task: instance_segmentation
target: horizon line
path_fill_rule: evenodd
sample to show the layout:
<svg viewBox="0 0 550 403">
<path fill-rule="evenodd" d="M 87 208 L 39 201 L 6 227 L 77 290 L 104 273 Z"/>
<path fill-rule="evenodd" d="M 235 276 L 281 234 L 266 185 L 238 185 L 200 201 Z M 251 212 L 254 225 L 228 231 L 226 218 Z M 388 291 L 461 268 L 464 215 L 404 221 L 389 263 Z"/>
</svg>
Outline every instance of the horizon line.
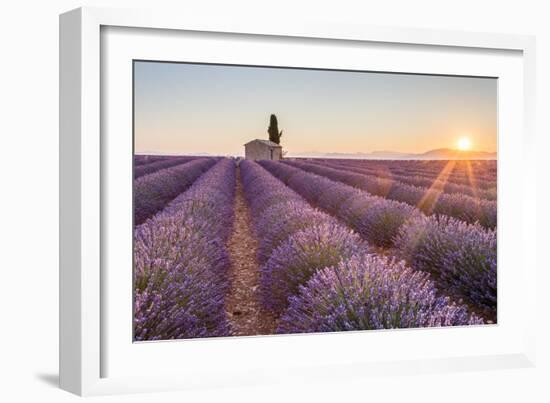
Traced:
<svg viewBox="0 0 550 403">
<path fill-rule="evenodd" d="M 463 155 L 476 153 L 489 154 L 498 154 L 497 150 L 493 151 L 479 150 L 462 150 L 451 148 L 441 147 L 443 148 L 436 148 L 421 152 L 408 152 L 388 150 L 378 150 L 367 152 L 363 151 L 343 152 L 339 152 L 307 151 L 291 152 L 286 150 L 289 154 L 296 155 L 366 155 L 389 154 L 411 155 L 416 155 L 418 156 L 441 150 L 452 152 Z M 171 155 L 175 156 L 194 155 L 207 155 L 211 156 L 232 155 L 237 155 L 244 154 L 244 152 L 234 153 L 230 152 L 224 153 L 215 153 L 199 151 L 189 152 L 168 152 L 157 150 L 134 151 L 134 155 Z"/>
</svg>

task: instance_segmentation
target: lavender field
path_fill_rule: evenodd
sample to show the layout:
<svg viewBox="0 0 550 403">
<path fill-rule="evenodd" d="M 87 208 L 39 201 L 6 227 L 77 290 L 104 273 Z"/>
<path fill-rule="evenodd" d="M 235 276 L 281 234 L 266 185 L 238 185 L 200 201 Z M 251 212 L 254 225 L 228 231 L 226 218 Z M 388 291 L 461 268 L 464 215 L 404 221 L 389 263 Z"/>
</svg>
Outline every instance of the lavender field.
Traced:
<svg viewBox="0 0 550 403">
<path fill-rule="evenodd" d="M 145 155 L 135 155 L 134 160 L 134 341 L 212 337 L 495 324 L 497 316 L 497 169 L 495 160 L 389 160 L 321 158 L 291 158 L 254 160 L 241 158 Z"/>
</svg>

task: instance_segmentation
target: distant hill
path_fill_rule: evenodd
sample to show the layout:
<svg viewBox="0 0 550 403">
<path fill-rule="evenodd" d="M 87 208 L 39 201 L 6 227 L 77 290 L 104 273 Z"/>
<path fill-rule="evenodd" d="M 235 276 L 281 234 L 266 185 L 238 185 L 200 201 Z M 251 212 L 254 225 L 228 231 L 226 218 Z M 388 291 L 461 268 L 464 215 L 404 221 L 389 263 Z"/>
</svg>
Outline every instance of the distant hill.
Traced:
<svg viewBox="0 0 550 403">
<path fill-rule="evenodd" d="M 415 154 L 421 159 L 496 159 L 497 155 L 496 152 L 474 151 L 464 151 L 445 148 L 439 149 L 431 150 L 421 154 Z"/>
<path fill-rule="evenodd" d="M 445 148 L 430 150 L 423 153 L 406 153 L 390 151 L 376 151 L 369 153 L 327 153 L 311 152 L 295 153 L 289 152 L 289 157 L 333 158 L 366 159 L 383 159 L 426 160 L 430 160 L 469 159 L 493 160 L 497 158 L 496 152 L 474 151 L 463 151 Z"/>
</svg>

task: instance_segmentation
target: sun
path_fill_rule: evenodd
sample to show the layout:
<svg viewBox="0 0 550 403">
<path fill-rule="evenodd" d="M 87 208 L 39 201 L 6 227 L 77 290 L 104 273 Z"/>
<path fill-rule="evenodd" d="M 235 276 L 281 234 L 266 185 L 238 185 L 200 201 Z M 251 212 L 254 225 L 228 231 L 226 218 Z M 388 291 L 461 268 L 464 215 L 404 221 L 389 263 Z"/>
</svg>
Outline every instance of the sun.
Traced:
<svg viewBox="0 0 550 403">
<path fill-rule="evenodd" d="M 461 137 L 458 141 L 457 143 L 458 149 L 462 151 L 466 151 L 470 149 L 471 145 L 471 142 L 469 138 L 465 137 Z"/>
</svg>

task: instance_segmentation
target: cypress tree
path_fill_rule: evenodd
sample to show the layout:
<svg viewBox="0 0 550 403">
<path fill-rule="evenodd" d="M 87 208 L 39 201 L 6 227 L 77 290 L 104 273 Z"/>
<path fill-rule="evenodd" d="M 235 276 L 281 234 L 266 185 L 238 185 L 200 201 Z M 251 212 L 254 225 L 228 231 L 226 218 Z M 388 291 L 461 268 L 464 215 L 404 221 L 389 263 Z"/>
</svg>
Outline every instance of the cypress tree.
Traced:
<svg viewBox="0 0 550 403">
<path fill-rule="evenodd" d="M 269 140 L 277 144 L 280 144 L 280 139 L 282 136 L 283 130 L 279 131 L 277 118 L 275 114 L 271 114 L 270 119 L 270 124 L 268 128 Z"/>
</svg>

